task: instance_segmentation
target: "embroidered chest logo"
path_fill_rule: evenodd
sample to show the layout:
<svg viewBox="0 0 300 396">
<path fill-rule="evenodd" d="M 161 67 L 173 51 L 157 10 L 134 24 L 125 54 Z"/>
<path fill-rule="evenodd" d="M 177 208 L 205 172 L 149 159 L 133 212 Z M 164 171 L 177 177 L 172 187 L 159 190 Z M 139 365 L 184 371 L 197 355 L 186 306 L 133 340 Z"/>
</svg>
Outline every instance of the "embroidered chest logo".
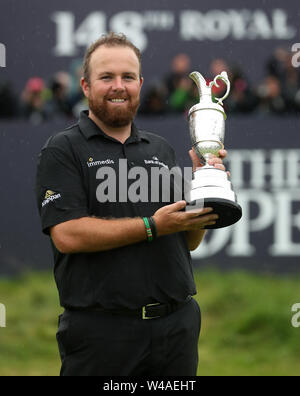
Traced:
<svg viewBox="0 0 300 396">
<path fill-rule="evenodd" d="M 87 166 L 90 167 L 105 165 L 110 165 L 116 163 L 113 160 L 109 159 L 98 161 L 93 161 L 95 160 L 91 157 L 90 157 L 87 162 Z"/>
<path fill-rule="evenodd" d="M 153 155 L 152 159 L 148 160 L 144 160 L 144 163 L 150 165 L 148 164 L 152 165 L 156 165 L 161 166 L 165 168 L 169 169 L 169 166 L 164 163 L 160 161 L 159 161 L 158 157 L 154 156 Z"/>
</svg>

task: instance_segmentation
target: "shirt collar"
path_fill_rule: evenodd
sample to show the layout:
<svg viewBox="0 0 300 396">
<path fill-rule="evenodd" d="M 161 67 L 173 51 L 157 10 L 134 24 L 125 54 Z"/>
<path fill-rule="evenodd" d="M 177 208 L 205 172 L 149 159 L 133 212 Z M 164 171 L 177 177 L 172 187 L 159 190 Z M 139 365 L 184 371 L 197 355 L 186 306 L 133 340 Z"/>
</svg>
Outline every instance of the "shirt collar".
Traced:
<svg viewBox="0 0 300 396">
<path fill-rule="evenodd" d="M 96 124 L 88 115 L 89 111 L 87 110 L 83 110 L 80 114 L 79 122 L 78 124 L 81 131 L 87 140 L 88 140 L 94 136 L 101 136 L 105 138 L 107 138 L 111 140 L 115 140 L 103 132 Z M 138 128 L 133 124 L 132 123 L 131 131 L 131 135 L 128 140 L 131 141 L 136 141 L 141 142 L 139 141 L 144 140 L 150 143 L 149 139 L 144 132 L 138 130 Z"/>
</svg>

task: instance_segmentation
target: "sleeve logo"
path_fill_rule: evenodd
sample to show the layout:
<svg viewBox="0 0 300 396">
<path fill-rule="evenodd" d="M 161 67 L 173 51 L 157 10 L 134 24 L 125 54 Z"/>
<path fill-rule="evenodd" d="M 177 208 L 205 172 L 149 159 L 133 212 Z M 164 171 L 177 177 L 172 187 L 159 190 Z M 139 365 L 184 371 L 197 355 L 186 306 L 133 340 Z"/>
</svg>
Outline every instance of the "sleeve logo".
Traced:
<svg viewBox="0 0 300 396">
<path fill-rule="evenodd" d="M 44 199 L 42 203 L 42 207 L 43 207 L 48 204 L 48 203 L 60 198 L 61 198 L 61 194 L 59 193 L 57 193 L 51 190 L 47 190 L 45 194 Z"/>
<path fill-rule="evenodd" d="M 56 193 L 51 190 L 47 190 L 44 198 L 47 199 L 51 196 L 54 195 L 56 195 L 54 194 Z"/>
</svg>

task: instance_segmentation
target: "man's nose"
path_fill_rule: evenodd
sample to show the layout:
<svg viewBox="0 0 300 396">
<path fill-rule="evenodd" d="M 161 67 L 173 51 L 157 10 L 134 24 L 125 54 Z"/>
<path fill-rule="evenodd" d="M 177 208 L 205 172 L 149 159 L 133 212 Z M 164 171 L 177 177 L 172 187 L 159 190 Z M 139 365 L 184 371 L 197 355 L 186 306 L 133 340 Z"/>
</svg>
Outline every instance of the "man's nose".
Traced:
<svg viewBox="0 0 300 396">
<path fill-rule="evenodd" d="M 121 77 L 117 77 L 115 78 L 114 78 L 112 86 L 113 90 L 122 90 L 126 89 L 124 87 L 124 83 Z"/>
</svg>

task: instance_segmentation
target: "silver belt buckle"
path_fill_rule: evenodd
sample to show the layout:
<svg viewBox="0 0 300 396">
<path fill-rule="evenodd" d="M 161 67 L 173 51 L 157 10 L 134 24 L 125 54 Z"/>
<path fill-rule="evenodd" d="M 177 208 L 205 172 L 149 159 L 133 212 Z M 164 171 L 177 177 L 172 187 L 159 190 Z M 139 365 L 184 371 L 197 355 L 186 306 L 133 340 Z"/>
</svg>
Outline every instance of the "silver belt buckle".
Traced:
<svg viewBox="0 0 300 396">
<path fill-rule="evenodd" d="M 151 303 L 153 304 L 148 304 L 142 307 L 142 318 L 143 320 L 150 319 L 159 318 L 160 316 L 151 317 L 147 317 L 146 312 L 146 308 L 152 306 L 160 305 L 160 303 Z"/>
</svg>

